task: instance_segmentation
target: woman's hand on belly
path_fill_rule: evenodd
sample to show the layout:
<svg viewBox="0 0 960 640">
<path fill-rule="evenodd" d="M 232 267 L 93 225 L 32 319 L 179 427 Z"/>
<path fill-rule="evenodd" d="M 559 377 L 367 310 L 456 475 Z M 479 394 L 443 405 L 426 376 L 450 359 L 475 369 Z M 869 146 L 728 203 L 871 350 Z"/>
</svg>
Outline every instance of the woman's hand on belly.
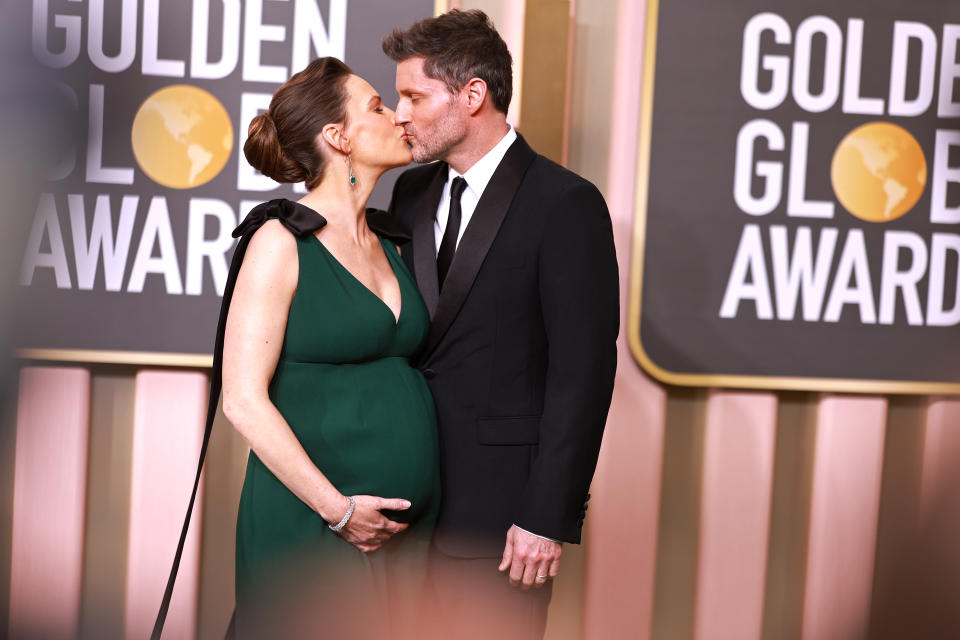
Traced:
<svg viewBox="0 0 960 640">
<path fill-rule="evenodd" d="M 402 511 L 410 508 L 411 504 L 408 500 L 397 498 L 385 498 L 367 495 L 358 495 L 353 496 L 355 503 L 354 511 L 349 520 L 339 532 L 339 535 L 365 553 L 377 550 L 390 537 L 406 529 L 408 524 L 393 521 L 382 514 L 380 510 L 389 510 Z"/>
</svg>

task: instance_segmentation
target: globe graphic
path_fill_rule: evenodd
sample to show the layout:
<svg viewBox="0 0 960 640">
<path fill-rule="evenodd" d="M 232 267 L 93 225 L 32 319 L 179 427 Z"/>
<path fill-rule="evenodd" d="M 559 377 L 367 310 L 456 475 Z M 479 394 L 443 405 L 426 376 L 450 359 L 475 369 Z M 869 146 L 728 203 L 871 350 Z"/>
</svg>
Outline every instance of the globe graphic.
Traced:
<svg viewBox="0 0 960 640">
<path fill-rule="evenodd" d="M 922 148 L 913 136 L 900 126 L 885 122 L 873 122 L 857 127 L 845 136 L 834 152 L 831 168 L 831 179 L 834 191 L 840 203 L 854 216 L 869 222 L 885 222 L 897 219 L 911 210 L 921 196 L 927 181 L 927 167 Z"/>
<path fill-rule="evenodd" d="M 138 110 L 133 122 L 131 138 L 134 155 L 139 166 L 152 180 L 166 187 L 181 189 L 193 188 L 205 184 L 219 174 L 229 158 L 233 142 L 233 128 L 226 110 L 216 98 L 205 90 L 190 85 L 172 85 L 159 90 L 149 96 Z"/>
</svg>

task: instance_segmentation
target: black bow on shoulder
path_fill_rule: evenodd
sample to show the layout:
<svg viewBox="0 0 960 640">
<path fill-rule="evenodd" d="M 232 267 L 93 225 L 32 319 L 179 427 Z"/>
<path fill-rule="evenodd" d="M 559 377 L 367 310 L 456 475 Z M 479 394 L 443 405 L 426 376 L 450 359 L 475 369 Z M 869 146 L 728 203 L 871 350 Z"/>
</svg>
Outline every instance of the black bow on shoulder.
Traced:
<svg viewBox="0 0 960 640">
<path fill-rule="evenodd" d="M 235 238 L 250 235 L 271 218 L 276 218 L 292 233 L 297 236 L 303 237 L 320 229 L 327 224 L 327 220 L 320 214 L 308 207 L 284 198 L 278 198 L 258 205 L 251 210 L 241 223 L 231 234 Z"/>
<path fill-rule="evenodd" d="M 309 207 L 284 198 L 279 198 L 261 204 L 252 209 L 238 227 L 232 233 L 232 237 L 237 238 L 250 235 L 271 218 L 276 218 L 294 235 L 304 237 L 324 227 L 327 223 L 326 218 Z M 396 218 L 385 211 L 374 208 L 366 208 L 367 225 L 377 234 L 397 242 L 403 242 L 412 239 L 411 235 Z"/>
<path fill-rule="evenodd" d="M 378 235 L 389 239 L 398 244 L 412 240 L 412 235 L 410 231 L 404 227 L 396 217 L 383 210 L 372 208 L 366 208 L 366 220 L 369 227 L 372 230 Z"/>
</svg>

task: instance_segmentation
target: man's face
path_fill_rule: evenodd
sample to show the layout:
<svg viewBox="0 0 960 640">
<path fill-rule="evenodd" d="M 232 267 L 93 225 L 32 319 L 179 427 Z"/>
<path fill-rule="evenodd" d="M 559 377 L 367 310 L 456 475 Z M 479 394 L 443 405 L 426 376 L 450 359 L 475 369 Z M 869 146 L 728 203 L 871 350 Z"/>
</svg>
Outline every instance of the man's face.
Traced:
<svg viewBox="0 0 960 640">
<path fill-rule="evenodd" d="M 453 148 L 465 139 L 467 132 L 466 122 L 467 114 L 463 111 L 458 95 L 452 94 L 444 82 L 426 76 L 423 71 L 423 57 L 414 57 L 397 63 L 396 88 L 399 98 L 394 121 L 404 128 L 404 139 L 410 146 L 414 161 L 422 163 L 445 159 Z"/>
</svg>

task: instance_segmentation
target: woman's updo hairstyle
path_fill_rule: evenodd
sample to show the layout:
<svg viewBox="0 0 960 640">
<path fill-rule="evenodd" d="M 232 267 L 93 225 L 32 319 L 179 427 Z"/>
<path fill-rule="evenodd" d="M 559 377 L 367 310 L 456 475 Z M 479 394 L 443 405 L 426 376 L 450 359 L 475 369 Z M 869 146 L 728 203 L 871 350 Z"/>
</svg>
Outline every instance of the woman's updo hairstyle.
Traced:
<svg viewBox="0 0 960 640">
<path fill-rule="evenodd" d="M 316 187 L 323 176 L 323 158 L 315 140 L 326 124 L 346 121 L 346 98 L 345 81 L 352 71 L 345 63 L 331 56 L 313 60 L 305 69 L 294 75 L 274 93 L 268 110 L 251 119 L 243 151 L 248 162 L 263 174 L 280 183 L 305 182 L 308 189 Z"/>
</svg>

